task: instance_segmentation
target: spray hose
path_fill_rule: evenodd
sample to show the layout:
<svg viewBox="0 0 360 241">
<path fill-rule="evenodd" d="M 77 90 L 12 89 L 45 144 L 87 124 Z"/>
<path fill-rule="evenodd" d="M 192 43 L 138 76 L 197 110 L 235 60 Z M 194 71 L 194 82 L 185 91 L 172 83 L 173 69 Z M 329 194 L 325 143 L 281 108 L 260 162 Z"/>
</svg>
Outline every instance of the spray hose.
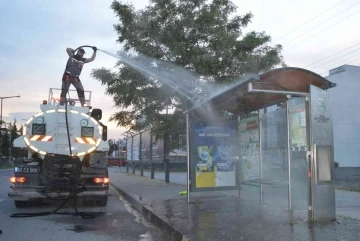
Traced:
<svg viewBox="0 0 360 241">
<path fill-rule="evenodd" d="M 88 47 L 88 48 L 92 48 L 96 46 L 84 45 L 82 46 L 81 46 L 75 49 L 74 51 L 75 53 L 78 49 Z M 97 50 L 99 50 L 98 47 Z"/>
</svg>

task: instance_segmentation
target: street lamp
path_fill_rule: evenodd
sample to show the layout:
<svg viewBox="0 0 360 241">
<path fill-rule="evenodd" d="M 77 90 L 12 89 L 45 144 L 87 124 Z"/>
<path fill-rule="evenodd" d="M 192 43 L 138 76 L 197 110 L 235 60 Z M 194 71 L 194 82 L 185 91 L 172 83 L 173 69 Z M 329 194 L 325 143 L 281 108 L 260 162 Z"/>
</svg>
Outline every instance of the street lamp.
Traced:
<svg viewBox="0 0 360 241">
<path fill-rule="evenodd" d="M 0 118 L 0 123 L 2 126 L 2 113 L 3 99 L 14 98 L 20 98 L 20 95 L 16 96 L 14 96 L 0 97 L 1 101 L 1 105 Z"/>
</svg>

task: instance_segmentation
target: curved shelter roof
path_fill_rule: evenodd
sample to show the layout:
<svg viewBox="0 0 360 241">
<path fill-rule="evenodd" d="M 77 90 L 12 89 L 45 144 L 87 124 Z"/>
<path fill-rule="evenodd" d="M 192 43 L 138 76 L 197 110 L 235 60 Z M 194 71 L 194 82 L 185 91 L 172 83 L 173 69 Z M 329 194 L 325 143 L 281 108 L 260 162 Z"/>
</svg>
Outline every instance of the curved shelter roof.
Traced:
<svg viewBox="0 0 360 241">
<path fill-rule="evenodd" d="M 250 111 L 256 110 L 282 102 L 286 100 L 286 94 L 274 93 L 253 92 L 249 92 L 248 85 L 251 82 L 254 89 L 260 89 L 276 91 L 298 92 L 309 93 L 310 85 L 316 86 L 325 90 L 336 86 L 336 84 L 331 82 L 317 74 L 305 69 L 290 67 L 271 70 L 260 75 L 253 76 L 244 80 L 235 83 L 229 88 L 187 111 L 184 113 L 188 113 L 197 109 L 206 104 L 210 104 L 216 108 L 222 109 L 235 114 Z"/>
</svg>

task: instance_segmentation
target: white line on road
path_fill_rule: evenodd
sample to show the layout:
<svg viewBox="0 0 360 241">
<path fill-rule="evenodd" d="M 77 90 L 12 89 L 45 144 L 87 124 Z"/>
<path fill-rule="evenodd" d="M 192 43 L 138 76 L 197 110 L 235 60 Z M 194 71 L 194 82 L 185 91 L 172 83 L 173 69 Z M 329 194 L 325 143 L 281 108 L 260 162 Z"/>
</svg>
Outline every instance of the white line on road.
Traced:
<svg viewBox="0 0 360 241">
<path fill-rule="evenodd" d="M 0 202 L 4 201 L 6 199 L 0 199 Z"/>
</svg>

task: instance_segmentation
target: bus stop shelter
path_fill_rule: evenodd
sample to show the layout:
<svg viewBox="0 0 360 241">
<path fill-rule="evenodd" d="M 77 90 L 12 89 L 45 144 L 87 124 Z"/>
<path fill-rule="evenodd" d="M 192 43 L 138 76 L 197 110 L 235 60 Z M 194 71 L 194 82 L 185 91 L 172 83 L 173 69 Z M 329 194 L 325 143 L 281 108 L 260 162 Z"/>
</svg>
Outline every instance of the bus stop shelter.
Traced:
<svg viewBox="0 0 360 241">
<path fill-rule="evenodd" d="M 240 198 L 258 199 L 262 204 L 267 203 L 271 205 L 285 205 L 291 213 L 301 213 L 307 216 L 310 221 L 323 220 L 335 220 L 334 154 L 332 116 L 328 90 L 336 85 L 317 74 L 304 69 L 287 67 L 272 70 L 262 74 L 249 77 L 238 82 L 216 95 L 185 112 L 187 124 L 188 202 L 190 202 L 190 192 L 208 191 L 239 190 Z"/>
</svg>

